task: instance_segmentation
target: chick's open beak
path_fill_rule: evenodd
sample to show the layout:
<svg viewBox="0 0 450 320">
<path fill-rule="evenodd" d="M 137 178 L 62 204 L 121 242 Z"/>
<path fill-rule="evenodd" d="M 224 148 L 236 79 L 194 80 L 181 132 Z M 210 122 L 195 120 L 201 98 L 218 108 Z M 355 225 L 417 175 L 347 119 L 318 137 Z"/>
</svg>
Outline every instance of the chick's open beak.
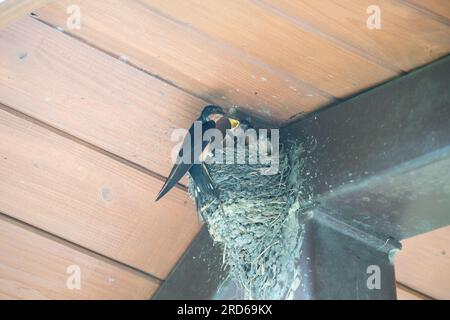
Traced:
<svg viewBox="0 0 450 320">
<path fill-rule="evenodd" d="M 233 128 L 233 129 L 239 126 L 240 122 L 239 121 L 235 119 L 229 118 L 229 123 L 230 121 L 231 128 Z"/>
</svg>

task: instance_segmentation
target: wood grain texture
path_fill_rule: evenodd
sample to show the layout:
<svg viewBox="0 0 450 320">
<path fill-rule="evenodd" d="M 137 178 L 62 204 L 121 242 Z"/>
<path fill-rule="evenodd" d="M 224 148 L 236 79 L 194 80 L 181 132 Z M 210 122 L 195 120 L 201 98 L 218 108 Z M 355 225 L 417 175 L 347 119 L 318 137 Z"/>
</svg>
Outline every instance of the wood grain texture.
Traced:
<svg viewBox="0 0 450 320">
<path fill-rule="evenodd" d="M 397 287 L 397 300 L 424 300 L 422 297 L 412 292 L 401 287 Z"/>
<path fill-rule="evenodd" d="M 36 10 L 45 5 L 49 3 L 52 0 L 0 0 L 0 29 L 6 26 L 20 18 L 30 13 L 34 10 Z"/>
<path fill-rule="evenodd" d="M 0 109 L 0 208 L 1 212 L 106 256 L 154 275 L 160 278 L 165 278 L 198 232 L 200 227 L 193 204 L 184 191 L 175 189 L 158 203 L 153 202 L 160 187 L 160 182 L 152 177 L 28 121 Z"/>
<path fill-rule="evenodd" d="M 0 299 L 120 299 L 146 299 L 152 296 L 158 287 L 154 281 L 83 253 L 40 235 L 16 223 L 0 218 Z M 78 266 L 80 270 L 80 282 L 81 286 L 79 290 L 69 290 L 66 284 L 70 274 L 66 273 L 69 266 Z"/>
<path fill-rule="evenodd" d="M 449 226 L 402 241 L 403 246 L 403 250 L 398 253 L 396 259 L 396 275 L 397 281 L 413 289 L 436 299 L 450 299 L 450 226 Z"/>
<path fill-rule="evenodd" d="M 171 152 L 176 143 L 170 140 L 173 128 L 188 128 L 200 113 L 206 102 L 189 95 L 130 66 L 43 24 L 31 18 L 27 17 L 0 32 L 0 102 L 12 107 L 90 143 L 142 166 L 162 176 L 166 176 L 172 167 Z"/>
<path fill-rule="evenodd" d="M 414 5 L 419 8 L 423 8 L 439 16 L 445 17 L 446 18 L 450 20 L 450 4 L 448 0 L 401 0 L 407 3 L 410 3 Z"/>
<path fill-rule="evenodd" d="M 382 65 L 391 65 L 402 71 L 409 71 L 437 59 L 450 52 L 450 27 L 432 19 L 418 11 L 399 2 L 392 0 L 381 0 L 376 2 L 381 14 L 381 30 L 368 30 L 366 23 L 369 15 L 365 10 L 375 3 L 371 0 L 362 0 L 358 1 L 350 0 L 337 1 L 329 0 L 318 1 L 304 0 L 297 1 L 285 0 L 259 0 L 258 2 L 264 4 L 273 11 L 279 10 L 280 15 L 293 20 L 299 27 L 321 36 L 347 48 L 353 49 L 365 56 L 371 57 L 375 61 L 381 61 Z M 450 10 L 450 1 L 446 5 Z"/>
<path fill-rule="evenodd" d="M 38 12 L 39 18 L 51 24 L 56 25 L 98 47 L 117 56 L 125 58 L 131 63 L 163 78 L 197 95 L 217 104 L 229 107 L 237 105 L 261 118 L 273 122 L 282 122 L 297 114 L 310 111 L 328 103 L 332 97 L 303 82 L 297 80 L 288 73 L 280 72 L 253 59 L 239 50 L 225 44 L 184 24 L 159 14 L 140 1 L 120 0 L 93 1 L 63 0 L 47 6 Z M 65 8 L 72 3 L 79 5 L 82 13 L 82 27 L 78 30 L 67 30 Z"/>
<path fill-rule="evenodd" d="M 160 0 L 140 0 L 143 2 L 216 38 L 221 40 L 270 65 L 310 84 L 334 96 L 342 98 L 368 88 L 397 75 L 398 74 L 327 41 L 316 35 L 301 29 L 297 26 L 250 1 L 216 1 L 189 0 L 180 2 Z"/>
</svg>

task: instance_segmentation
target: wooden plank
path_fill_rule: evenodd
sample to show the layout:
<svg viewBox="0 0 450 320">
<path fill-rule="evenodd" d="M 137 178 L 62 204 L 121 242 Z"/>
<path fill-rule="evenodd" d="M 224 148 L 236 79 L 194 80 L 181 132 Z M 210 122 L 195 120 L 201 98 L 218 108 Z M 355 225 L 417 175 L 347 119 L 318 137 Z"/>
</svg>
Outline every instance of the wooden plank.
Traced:
<svg viewBox="0 0 450 320">
<path fill-rule="evenodd" d="M 282 72 L 253 59 L 246 54 L 172 19 L 158 14 L 140 1 L 118 0 L 96 1 L 64 0 L 53 3 L 38 12 L 39 17 L 52 25 L 56 25 L 94 45 L 125 59 L 137 66 L 159 76 L 193 93 L 217 104 L 229 107 L 237 105 L 246 111 L 254 113 L 259 117 L 272 122 L 284 121 L 297 114 L 310 111 L 328 103 L 333 97 L 292 77 L 289 72 Z M 70 4 L 78 4 L 82 14 L 82 27 L 78 30 L 67 30 L 66 21 L 68 16 L 65 9 Z"/>
<path fill-rule="evenodd" d="M 146 299 L 151 297 L 158 287 L 157 283 L 148 278 L 81 252 L 38 234 L 20 224 L 11 221 L 2 217 L 0 221 L 0 299 Z M 70 275 L 66 270 L 71 266 L 78 266 L 80 273 L 80 289 L 68 289 L 67 282 Z"/>
<path fill-rule="evenodd" d="M 448 0 L 401 0 L 403 1 L 414 5 L 418 8 L 423 8 L 439 16 L 444 17 L 448 19 L 450 19 L 450 4 Z"/>
<path fill-rule="evenodd" d="M 436 299 L 450 299 L 450 226 L 449 226 L 402 241 L 403 246 L 403 250 L 397 254 L 396 261 L 396 275 L 397 281 L 413 289 Z"/>
<path fill-rule="evenodd" d="M 0 108 L 0 185 L 0 211 L 8 215 L 123 263 L 145 271 L 161 278 L 165 278 L 198 232 L 200 227 L 193 204 L 184 191 L 175 189 L 158 203 L 153 202 L 161 184 L 155 178 L 38 125 L 4 111 Z"/>
<path fill-rule="evenodd" d="M 397 300 L 424 300 L 422 296 L 418 295 L 411 291 L 403 288 L 401 286 L 397 286 Z"/>
<path fill-rule="evenodd" d="M 49 3 L 52 0 L 0 0 L 0 29 L 3 28 L 16 20 Z"/>
<path fill-rule="evenodd" d="M 27 17 L 0 32 L 0 101 L 94 145 L 144 167 L 162 176 L 168 175 L 172 166 L 171 152 L 176 143 L 169 139 L 174 128 L 188 128 L 197 117 L 206 103 L 167 84 L 154 78 L 31 18 Z"/>
<path fill-rule="evenodd" d="M 399 2 L 391 0 L 381 0 L 376 2 L 381 14 L 381 30 L 371 30 L 367 28 L 367 21 L 369 14 L 365 11 L 374 3 L 370 0 L 345 0 L 336 2 L 332 0 L 315 1 L 307 0 L 294 1 L 286 0 L 263 0 L 267 8 L 289 19 L 306 30 L 318 34 L 347 48 L 349 47 L 376 60 L 381 60 L 383 64 L 392 65 L 404 71 L 409 71 L 437 59 L 450 52 L 450 27 L 434 20 L 427 16 Z M 447 0 L 447 7 L 450 8 L 450 2 Z"/>
<path fill-rule="evenodd" d="M 305 31 L 288 21 L 249 1 L 213 1 L 191 0 L 179 2 L 160 0 L 142 0 L 147 4 L 184 23 L 194 27 L 211 36 L 221 40 L 266 63 L 276 68 L 292 75 L 336 97 L 343 98 L 393 77 L 396 73 L 327 41 L 316 35 Z"/>
</svg>

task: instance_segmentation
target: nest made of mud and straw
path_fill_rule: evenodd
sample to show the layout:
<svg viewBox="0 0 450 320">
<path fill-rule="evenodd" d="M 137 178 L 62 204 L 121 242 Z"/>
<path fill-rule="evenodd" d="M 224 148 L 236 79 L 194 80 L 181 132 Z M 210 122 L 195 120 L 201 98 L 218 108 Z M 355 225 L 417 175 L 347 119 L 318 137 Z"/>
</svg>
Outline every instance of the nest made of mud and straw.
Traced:
<svg viewBox="0 0 450 320">
<path fill-rule="evenodd" d="M 237 148 L 224 148 L 223 152 L 234 152 L 236 162 L 245 164 L 213 164 L 208 166 L 212 177 L 220 193 L 220 202 L 212 197 L 207 197 L 202 205 L 202 213 L 213 241 L 223 247 L 223 264 L 244 295 L 244 299 L 289 299 L 300 284 L 300 275 L 296 262 L 300 254 L 303 232 L 303 227 L 299 222 L 299 216 L 302 211 L 302 205 L 307 202 L 301 174 L 302 168 L 302 147 L 297 144 L 280 147 L 278 173 L 273 175 L 263 175 L 260 170 L 266 168 L 271 164 L 249 164 L 249 146 L 246 146 L 245 156 L 237 152 Z M 192 196 L 193 184 L 190 180 L 190 192 Z"/>
</svg>

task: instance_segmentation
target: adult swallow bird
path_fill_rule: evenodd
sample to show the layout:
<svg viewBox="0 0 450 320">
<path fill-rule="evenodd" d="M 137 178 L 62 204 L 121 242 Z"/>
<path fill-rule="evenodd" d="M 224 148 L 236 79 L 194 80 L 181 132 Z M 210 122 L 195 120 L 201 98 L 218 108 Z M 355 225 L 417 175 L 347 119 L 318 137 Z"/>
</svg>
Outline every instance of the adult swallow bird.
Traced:
<svg viewBox="0 0 450 320">
<path fill-rule="evenodd" d="M 190 143 L 190 147 L 191 157 L 187 163 L 183 161 L 183 148 L 179 151 L 177 162 L 173 167 L 164 185 L 158 195 L 156 201 L 160 199 L 175 186 L 188 171 L 195 183 L 196 190 L 199 194 L 200 200 L 200 193 L 207 193 L 217 197 L 219 196 L 215 188 L 206 166 L 203 162 L 208 152 L 209 141 L 203 141 L 203 134 L 208 130 L 213 128 L 218 129 L 225 135 L 227 129 L 232 129 L 239 125 L 239 121 L 226 117 L 224 112 L 220 107 L 213 105 L 205 107 L 197 121 L 201 121 L 201 150 L 197 150 L 195 141 L 194 124 L 190 128 L 183 143 L 183 146 Z M 196 196 L 196 203 L 199 201 Z"/>
</svg>

